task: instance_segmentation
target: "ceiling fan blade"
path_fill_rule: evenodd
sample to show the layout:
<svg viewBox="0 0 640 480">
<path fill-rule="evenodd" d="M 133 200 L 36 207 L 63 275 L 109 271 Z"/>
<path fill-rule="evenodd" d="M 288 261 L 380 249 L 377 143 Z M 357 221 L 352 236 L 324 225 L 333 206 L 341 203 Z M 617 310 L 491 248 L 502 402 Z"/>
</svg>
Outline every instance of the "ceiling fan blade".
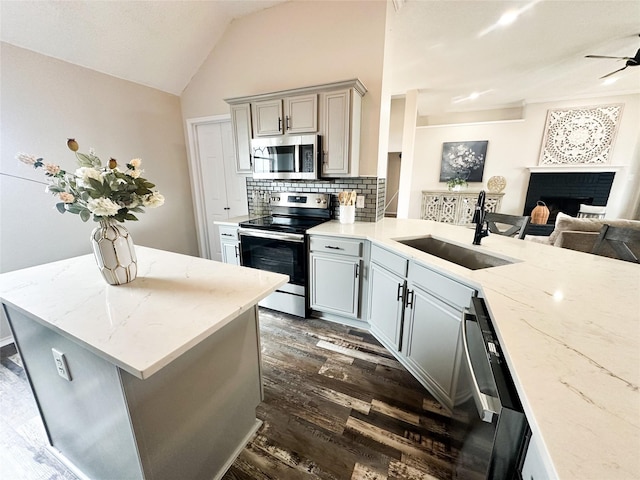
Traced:
<svg viewBox="0 0 640 480">
<path fill-rule="evenodd" d="M 619 57 L 611 56 L 591 55 L 586 55 L 585 58 L 592 58 L 609 59 L 628 60 L 633 59 L 630 57 Z"/>
<path fill-rule="evenodd" d="M 602 79 L 606 78 L 610 76 L 627 68 L 627 65 L 625 65 L 625 66 L 617 70 L 605 75 L 599 78 Z"/>
</svg>

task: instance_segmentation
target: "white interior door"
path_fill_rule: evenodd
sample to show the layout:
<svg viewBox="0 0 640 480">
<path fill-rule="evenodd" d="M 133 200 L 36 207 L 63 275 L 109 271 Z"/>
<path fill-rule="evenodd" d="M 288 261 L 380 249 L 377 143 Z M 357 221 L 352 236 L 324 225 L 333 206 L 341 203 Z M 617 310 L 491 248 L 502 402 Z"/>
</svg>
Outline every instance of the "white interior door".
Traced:
<svg viewBox="0 0 640 480">
<path fill-rule="evenodd" d="M 213 222 L 247 214 L 246 186 L 245 176 L 236 173 L 235 163 L 235 149 L 229 115 L 188 120 L 188 129 L 191 153 L 191 179 L 196 216 L 200 254 L 202 257 L 220 261 L 222 257 L 218 228 Z"/>
</svg>

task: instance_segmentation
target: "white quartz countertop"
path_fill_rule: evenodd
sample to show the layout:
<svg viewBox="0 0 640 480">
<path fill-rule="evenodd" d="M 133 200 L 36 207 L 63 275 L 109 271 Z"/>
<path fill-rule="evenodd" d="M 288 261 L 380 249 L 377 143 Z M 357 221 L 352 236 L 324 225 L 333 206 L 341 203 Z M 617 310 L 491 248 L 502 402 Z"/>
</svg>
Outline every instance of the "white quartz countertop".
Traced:
<svg viewBox="0 0 640 480">
<path fill-rule="evenodd" d="M 335 220 L 310 229 L 310 234 L 364 238 L 428 265 L 483 292 L 530 425 L 558 477 L 562 479 L 638 479 L 640 473 L 640 265 L 536 243 L 493 235 L 483 238 L 481 246 L 472 246 L 474 232 L 471 228 L 421 220 L 386 219 L 373 223 L 341 224 Z M 514 264 L 472 271 L 401 244 L 394 240 L 428 235 L 484 252 L 517 260 Z"/>
<path fill-rule="evenodd" d="M 0 275 L 0 298 L 3 303 L 13 306 L 53 330 L 81 344 L 91 351 L 141 379 L 148 377 L 197 344 L 223 327 L 288 281 L 287 276 L 144 247 L 136 246 L 138 261 L 138 276 L 132 283 L 118 286 L 108 285 L 103 279 L 91 254 L 11 272 Z"/>
</svg>

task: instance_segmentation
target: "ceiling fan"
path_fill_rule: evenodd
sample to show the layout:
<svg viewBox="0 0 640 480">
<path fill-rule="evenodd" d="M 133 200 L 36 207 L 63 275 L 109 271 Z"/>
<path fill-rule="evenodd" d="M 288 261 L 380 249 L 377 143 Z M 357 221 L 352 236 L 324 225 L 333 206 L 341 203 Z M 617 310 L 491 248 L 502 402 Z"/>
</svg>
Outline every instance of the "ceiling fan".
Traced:
<svg viewBox="0 0 640 480">
<path fill-rule="evenodd" d="M 619 69 L 600 77 L 602 79 L 606 78 L 629 67 L 637 66 L 640 65 L 640 50 L 639 48 L 634 57 L 616 57 L 612 56 L 590 55 L 586 55 L 585 59 L 586 58 L 616 59 L 619 60 L 626 60 L 625 66 Z"/>
</svg>

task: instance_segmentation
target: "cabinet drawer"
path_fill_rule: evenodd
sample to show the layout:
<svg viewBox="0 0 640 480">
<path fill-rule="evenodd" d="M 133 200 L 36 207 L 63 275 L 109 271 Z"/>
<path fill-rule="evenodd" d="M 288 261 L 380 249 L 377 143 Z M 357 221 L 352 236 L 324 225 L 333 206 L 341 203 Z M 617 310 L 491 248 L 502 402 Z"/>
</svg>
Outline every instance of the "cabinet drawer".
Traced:
<svg viewBox="0 0 640 480">
<path fill-rule="evenodd" d="M 402 277 L 406 277 L 407 271 L 408 260 L 401 256 L 391 252 L 376 245 L 371 245 L 371 261 L 377 263 L 392 272 L 393 272 Z"/>
<path fill-rule="evenodd" d="M 238 227 L 229 225 L 230 226 L 219 225 L 219 233 L 221 240 L 238 241 Z"/>
<path fill-rule="evenodd" d="M 361 240 L 340 238 L 336 237 L 328 237 L 310 236 L 310 250 L 314 252 L 322 252 L 340 255 L 345 255 L 361 257 L 362 256 L 363 246 L 363 241 Z"/>
<path fill-rule="evenodd" d="M 421 265 L 411 262 L 409 266 L 409 272 L 408 279 L 413 283 L 430 292 L 436 297 L 449 304 L 457 307 L 461 309 L 468 307 L 471 299 L 475 292 L 475 290 L 469 287 L 449 278 Z"/>
</svg>

